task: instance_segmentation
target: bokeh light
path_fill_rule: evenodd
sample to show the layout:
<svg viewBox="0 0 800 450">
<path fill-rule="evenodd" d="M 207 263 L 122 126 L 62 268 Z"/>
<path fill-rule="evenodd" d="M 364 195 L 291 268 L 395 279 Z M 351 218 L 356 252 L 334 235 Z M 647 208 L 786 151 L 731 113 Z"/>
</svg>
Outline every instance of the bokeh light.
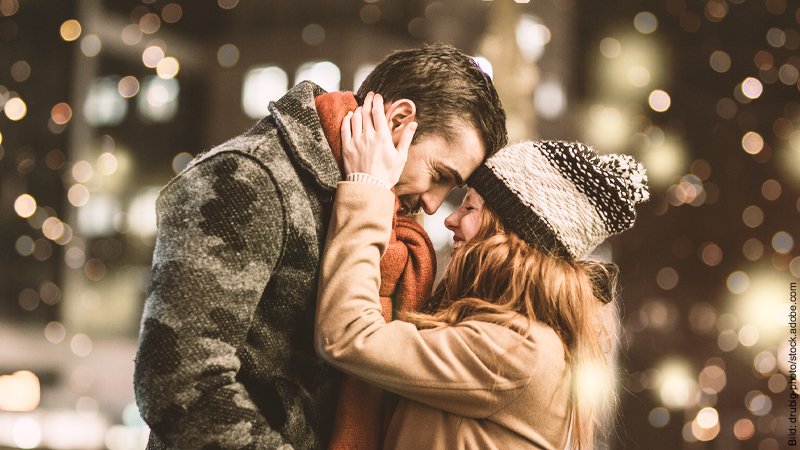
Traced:
<svg viewBox="0 0 800 450">
<path fill-rule="evenodd" d="M 731 59 L 728 53 L 721 50 L 717 50 L 712 52 L 709 58 L 709 63 L 712 69 L 717 72 L 722 73 L 726 72 L 730 69 L 731 65 Z"/>
<path fill-rule="evenodd" d="M 22 194 L 15 200 L 14 205 L 14 209 L 19 216 L 23 218 L 27 218 L 33 215 L 37 208 L 36 200 L 32 196 L 28 194 Z"/>
<path fill-rule="evenodd" d="M 67 103 L 62 102 L 55 105 L 51 110 L 51 120 L 55 123 L 59 125 L 63 125 L 69 122 L 72 117 L 72 111 L 70 107 Z"/>
<path fill-rule="evenodd" d="M 156 68 L 159 63 L 165 56 L 164 51 L 161 47 L 157 46 L 150 46 L 145 49 L 142 54 L 142 61 L 145 66 L 149 68 Z"/>
<path fill-rule="evenodd" d="M 177 59 L 173 57 L 165 57 L 158 62 L 156 68 L 157 73 L 160 78 L 165 79 L 169 79 L 174 77 L 178 74 L 180 67 L 179 63 Z"/>
<path fill-rule="evenodd" d="M 163 7 L 161 12 L 161 16 L 164 22 L 169 23 L 176 23 L 181 19 L 183 12 L 182 8 L 179 4 L 175 3 L 169 3 Z"/>
<path fill-rule="evenodd" d="M 240 55 L 239 49 L 236 45 L 232 44 L 225 44 L 220 46 L 217 52 L 217 60 L 220 66 L 224 68 L 230 68 L 234 66 L 238 63 Z"/>
<path fill-rule="evenodd" d="M 68 42 L 75 41 L 80 36 L 81 32 L 81 25 L 76 19 L 70 19 L 64 22 L 63 22 L 60 28 L 60 34 L 63 40 Z"/>
<path fill-rule="evenodd" d="M 655 90 L 650 93 L 648 100 L 650 107 L 657 112 L 663 112 L 669 109 L 671 103 L 671 99 L 668 93 L 662 90 Z"/>
<path fill-rule="evenodd" d="M 18 121 L 25 117 L 27 110 L 27 106 L 23 100 L 19 97 L 15 97 L 7 101 L 4 106 L 4 111 L 6 115 L 10 120 L 14 121 Z"/>
<path fill-rule="evenodd" d="M 648 34 L 652 33 L 657 30 L 658 26 L 658 19 L 653 13 L 645 11 L 637 14 L 634 18 L 634 26 L 636 30 L 643 34 Z"/>
<path fill-rule="evenodd" d="M 660 398 L 666 408 L 673 409 L 681 409 L 689 405 L 694 397 L 697 390 L 697 384 L 694 380 L 691 368 L 687 362 L 679 359 L 668 359 L 660 364 L 658 370 L 658 390 Z"/>
<path fill-rule="evenodd" d="M 118 89 L 119 95 L 125 98 L 131 98 L 135 96 L 139 91 L 140 87 L 139 82 L 135 76 L 129 75 L 121 78 L 118 84 Z"/>
<path fill-rule="evenodd" d="M 752 155 L 757 154 L 763 150 L 764 146 L 764 140 L 762 136 L 758 133 L 753 131 L 749 131 L 744 134 L 741 141 L 742 147 L 744 151 Z"/>
</svg>

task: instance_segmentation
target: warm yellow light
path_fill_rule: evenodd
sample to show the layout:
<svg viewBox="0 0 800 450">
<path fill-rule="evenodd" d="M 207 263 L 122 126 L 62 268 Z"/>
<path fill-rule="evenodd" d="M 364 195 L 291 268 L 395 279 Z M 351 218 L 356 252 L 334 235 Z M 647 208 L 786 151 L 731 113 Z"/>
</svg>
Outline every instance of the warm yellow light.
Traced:
<svg viewBox="0 0 800 450">
<path fill-rule="evenodd" d="M 577 389 L 581 394 L 581 401 L 596 406 L 602 406 L 613 388 L 615 381 L 612 374 L 597 363 L 593 361 L 586 361 L 576 367 L 577 383 Z"/>
<path fill-rule="evenodd" d="M 67 197 L 69 201 L 73 206 L 78 207 L 84 206 L 88 201 L 90 195 L 88 189 L 84 185 L 80 184 L 76 184 L 71 187 L 68 191 Z"/>
<path fill-rule="evenodd" d="M 699 374 L 699 384 L 703 392 L 710 394 L 716 394 L 722 391 L 726 384 L 727 380 L 726 374 L 724 370 L 718 366 L 713 364 L 705 367 Z"/>
<path fill-rule="evenodd" d="M 23 218 L 27 218 L 33 215 L 37 209 L 37 205 L 35 199 L 31 195 L 27 194 L 21 194 L 15 201 L 14 207 L 16 212 L 19 216 Z"/>
<path fill-rule="evenodd" d="M 42 231 L 45 237 L 51 240 L 55 241 L 59 239 L 63 234 L 65 230 L 64 224 L 58 218 L 54 217 L 49 217 L 42 223 Z"/>
<path fill-rule="evenodd" d="M 165 57 L 164 52 L 162 48 L 158 46 L 151 46 L 146 48 L 143 52 L 142 56 L 142 60 L 144 65 L 149 68 L 153 68 L 157 67 L 158 63 Z"/>
<path fill-rule="evenodd" d="M 705 407 L 700 410 L 696 416 L 695 420 L 701 428 L 710 429 L 719 423 L 719 419 L 718 412 L 712 407 Z"/>
<path fill-rule="evenodd" d="M 736 421 L 733 428 L 734 434 L 737 439 L 742 441 L 750 439 L 754 435 L 755 431 L 755 427 L 752 421 L 746 418 L 743 418 Z"/>
<path fill-rule="evenodd" d="M 587 140 L 592 143 L 600 152 L 618 152 L 623 150 L 631 134 L 629 118 L 625 116 L 621 110 L 615 107 L 600 105 L 602 104 L 595 104 L 588 110 L 588 121 Z"/>
<path fill-rule="evenodd" d="M 607 37 L 602 39 L 600 43 L 600 51 L 602 55 L 608 58 L 614 58 L 618 57 L 621 53 L 622 49 L 620 42 L 616 39 L 612 37 Z"/>
<path fill-rule="evenodd" d="M 750 270 L 749 275 L 743 271 L 733 272 L 741 278 L 742 283 L 731 290 L 734 294 L 727 303 L 731 305 L 742 326 L 740 338 L 744 336 L 744 341 L 760 348 L 785 342 L 788 331 L 787 319 L 789 312 L 789 299 L 787 293 L 787 287 L 793 279 L 789 274 L 772 270 L 768 267 Z"/>
<path fill-rule="evenodd" d="M 156 70 L 159 77 L 163 79 L 167 79 L 174 78 L 178 74 L 179 70 L 179 63 L 177 59 L 173 57 L 167 57 L 159 61 L 156 67 Z"/>
<path fill-rule="evenodd" d="M 15 97 L 7 101 L 4 106 L 4 111 L 6 115 L 9 119 L 13 121 L 18 121 L 25 117 L 27 111 L 27 107 L 24 101 L 20 97 Z"/>
<path fill-rule="evenodd" d="M 743 136 L 741 141 L 742 147 L 747 153 L 752 154 L 756 154 L 760 153 L 763 149 L 764 145 L 764 141 L 762 136 L 758 133 L 753 131 L 749 131 Z"/>
<path fill-rule="evenodd" d="M 687 154 L 686 150 L 680 142 L 676 139 L 668 136 L 663 142 L 651 145 L 645 149 L 641 155 L 641 160 L 647 171 L 648 179 L 652 186 L 661 187 L 665 187 L 674 182 L 682 173 L 686 173 L 688 162 Z"/>
<path fill-rule="evenodd" d="M 668 93 L 662 90 L 655 90 L 650 93 L 649 100 L 649 104 L 652 109 L 657 112 L 663 112 L 669 109 L 671 103 L 671 99 Z"/>
<path fill-rule="evenodd" d="M 97 168 L 100 173 L 107 176 L 112 175 L 115 173 L 118 167 L 118 162 L 116 157 L 112 153 L 106 152 L 100 155 L 97 160 Z"/>
<path fill-rule="evenodd" d="M 709 441 L 714 439 L 719 433 L 720 429 L 718 412 L 713 407 L 705 407 L 700 410 L 691 424 L 692 435 L 697 439 L 701 441 Z"/>
<path fill-rule="evenodd" d="M 89 181 L 93 176 L 94 171 L 91 165 L 88 161 L 82 160 L 77 162 L 76 162 L 72 168 L 72 173 L 73 177 L 77 182 L 81 183 L 85 183 Z"/>
<path fill-rule="evenodd" d="M 633 65 L 627 72 L 627 79 L 630 83 L 632 85 L 639 88 L 647 86 L 651 80 L 651 74 L 650 70 L 646 67 L 639 65 Z"/>
<path fill-rule="evenodd" d="M 40 400 L 40 383 L 38 377 L 33 373 L 29 371 L 18 371 L 10 375 L 4 375 L 0 376 L 0 410 L 8 411 L 21 412 L 33 411 L 38 407 Z"/>
<path fill-rule="evenodd" d="M 69 42 L 74 41 L 80 36 L 81 32 L 81 25 L 78 21 L 74 19 L 70 19 L 62 23 L 60 30 L 60 34 L 63 40 Z"/>
<path fill-rule="evenodd" d="M 742 92 L 746 97 L 750 99 L 754 99 L 759 98 L 763 91 L 763 86 L 761 82 L 757 79 L 752 77 L 748 77 L 743 81 L 741 86 Z"/>
<path fill-rule="evenodd" d="M 684 408 L 690 405 L 694 398 L 697 390 L 697 384 L 694 379 L 691 368 L 687 361 L 676 359 L 670 359 L 662 363 L 659 369 L 658 391 L 663 403 L 667 408 L 674 409 L 679 409 Z"/>
</svg>

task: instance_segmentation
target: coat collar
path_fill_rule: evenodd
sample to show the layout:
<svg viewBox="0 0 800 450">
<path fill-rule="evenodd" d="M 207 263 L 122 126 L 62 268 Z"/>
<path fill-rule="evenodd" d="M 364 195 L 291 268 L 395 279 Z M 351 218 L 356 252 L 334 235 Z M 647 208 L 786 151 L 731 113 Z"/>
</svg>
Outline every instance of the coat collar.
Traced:
<svg viewBox="0 0 800 450">
<path fill-rule="evenodd" d="M 331 191 L 336 189 L 337 182 L 341 180 L 341 175 L 326 138 L 315 105 L 315 97 L 322 94 L 326 93 L 322 88 L 310 81 L 303 81 L 292 88 L 283 97 L 269 104 L 269 110 L 275 120 L 278 130 L 286 145 L 289 155 L 305 170 L 310 174 L 322 188 Z"/>
</svg>

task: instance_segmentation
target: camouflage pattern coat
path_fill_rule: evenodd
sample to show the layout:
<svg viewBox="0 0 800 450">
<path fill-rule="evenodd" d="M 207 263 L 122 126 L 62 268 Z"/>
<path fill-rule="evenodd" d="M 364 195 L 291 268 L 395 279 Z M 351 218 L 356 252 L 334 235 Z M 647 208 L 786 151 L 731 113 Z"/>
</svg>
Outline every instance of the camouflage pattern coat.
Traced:
<svg viewBox="0 0 800 450">
<path fill-rule="evenodd" d="M 316 113 L 314 97 L 325 92 L 311 82 L 302 82 L 269 107 L 271 113 L 246 132 L 200 156 L 161 190 L 157 205 L 159 225 L 153 260 L 152 285 L 144 307 L 134 377 L 136 399 L 142 415 L 152 430 L 148 448 L 220 449 L 305 449 L 326 447 L 335 409 L 335 372 L 317 357 L 313 345 L 317 274 L 336 183 L 342 179 Z"/>
</svg>

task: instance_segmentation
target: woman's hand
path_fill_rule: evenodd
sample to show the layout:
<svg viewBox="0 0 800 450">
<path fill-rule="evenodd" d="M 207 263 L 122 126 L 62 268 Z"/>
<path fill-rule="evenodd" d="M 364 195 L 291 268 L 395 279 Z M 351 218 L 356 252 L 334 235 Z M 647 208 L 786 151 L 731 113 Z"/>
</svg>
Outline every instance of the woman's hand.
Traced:
<svg viewBox="0 0 800 450">
<path fill-rule="evenodd" d="M 384 108 L 382 95 L 369 92 L 365 98 L 364 105 L 359 107 L 344 118 L 341 129 L 342 147 L 343 160 L 346 174 L 357 173 L 365 173 L 386 182 L 390 186 L 394 186 L 398 181 L 408 156 L 408 150 L 417 126 L 415 121 L 402 126 L 401 134 L 395 149 Z"/>
</svg>

